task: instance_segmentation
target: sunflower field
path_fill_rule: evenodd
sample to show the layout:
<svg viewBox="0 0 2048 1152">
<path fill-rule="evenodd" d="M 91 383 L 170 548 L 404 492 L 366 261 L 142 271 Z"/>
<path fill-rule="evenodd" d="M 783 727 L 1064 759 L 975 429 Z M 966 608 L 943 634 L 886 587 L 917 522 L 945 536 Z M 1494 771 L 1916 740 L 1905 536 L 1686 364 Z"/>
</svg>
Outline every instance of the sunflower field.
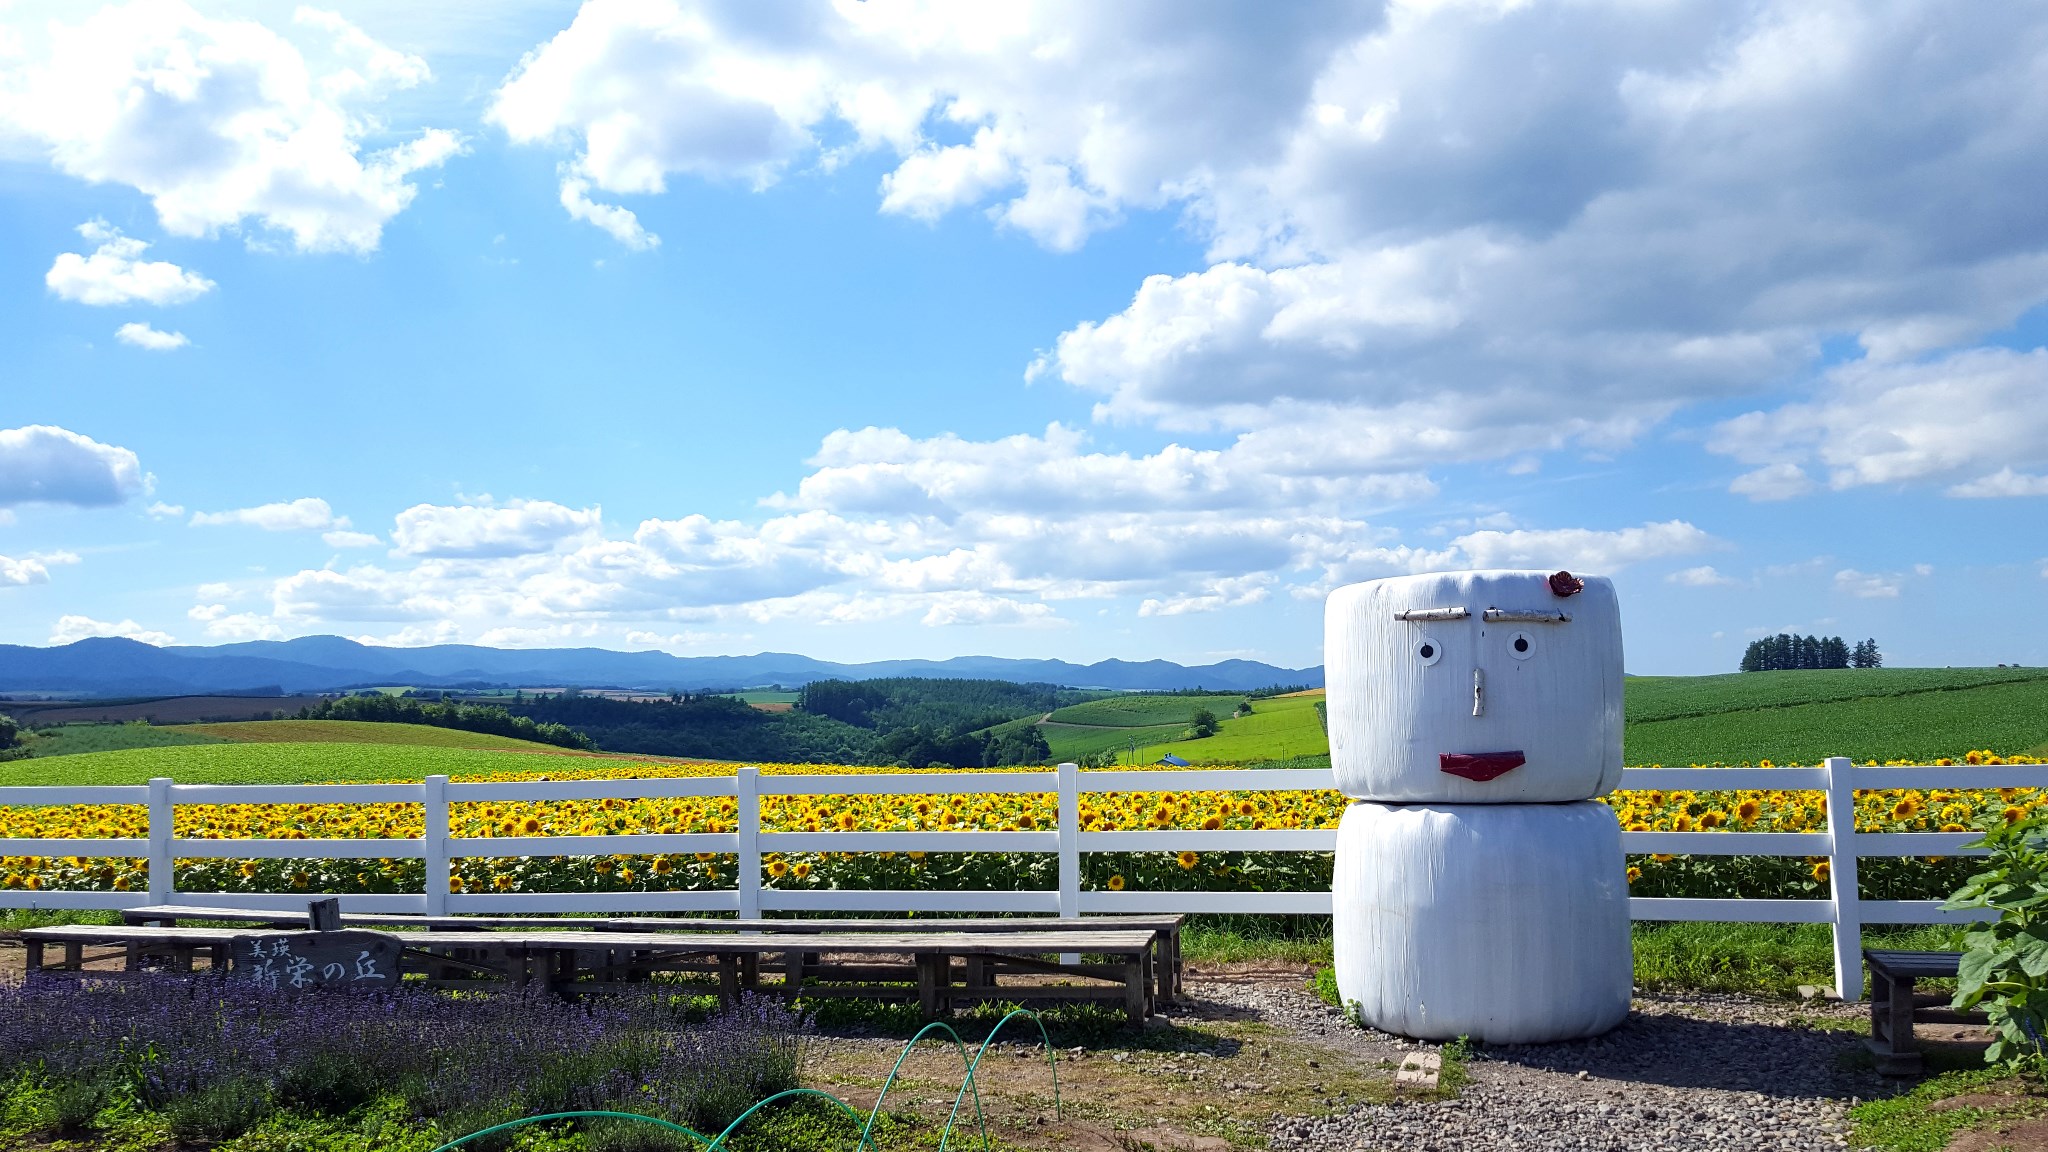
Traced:
<svg viewBox="0 0 2048 1152">
<path fill-rule="evenodd" d="M 1055 853 L 819 852 L 763 856 L 763 885 L 779 889 L 1049 890 L 1057 886 Z M 1056 796 L 1048 794 L 761 797 L 763 832 L 1045 830 L 1057 825 Z M 735 883 L 735 858 L 727 853 L 476 857 L 455 860 L 451 891 L 490 893 L 729 890 Z M 1085 831 L 1335 828 L 1346 802 L 1337 792 L 1183 791 L 1083 793 L 1079 814 Z M 728 798 L 459 803 L 451 806 L 451 833 L 463 838 L 734 832 L 737 802 Z M 1328 852 L 1173 852 L 1084 854 L 1084 888 L 1102 891 L 1315 891 L 1329 888 L 1332 862 Z M 423 833 L 423 808 L 417 804 L 179 805 L 174 833 L 189 839 L 414 839 Z M 1620 791 L 1606 798 L 1624 828 L 1639 831 L 1815 831 L 1826 826 L 1824 797 L 1816 791 Z M 425 879 L 420 859 L 373 858 L 336 860 L 181 859 L 175 886 L 185 892 L 419 893 Z M 1630 891 L 1643 896 L 1790 898 L 1825 896 L 1828 877 L 1824 858 L 1657 855 L 1629 858 Z M 1854 817 L 1859 831 L 1979 831 L 2021 818 L 2048 802 L 2048 794 L 2029 789 L 1860 791 Z M 0 855 L 0 887 L 19 890 L 145 890 L 147 862 L 136 858 Z M 7 838 L 144 838 L 148 828 L 141 804 L 0 808 L 0 836 Z M 1968 858 L 1869 857 L 1860 864 L 1862 895 L 1874 899 L 1930 898 L 1953 892 L 1973 868 Z M 555 764 L 548 772 L 498 773 L 471 780 L 575 779 L 719 775 L 730 766 L 669 764 L 577 769 Z M 763 765 L 764 774 L 901 772 L 897 769 Z M 1980 751 L 1939 763 L 2042 763 Z"/>
</svg>

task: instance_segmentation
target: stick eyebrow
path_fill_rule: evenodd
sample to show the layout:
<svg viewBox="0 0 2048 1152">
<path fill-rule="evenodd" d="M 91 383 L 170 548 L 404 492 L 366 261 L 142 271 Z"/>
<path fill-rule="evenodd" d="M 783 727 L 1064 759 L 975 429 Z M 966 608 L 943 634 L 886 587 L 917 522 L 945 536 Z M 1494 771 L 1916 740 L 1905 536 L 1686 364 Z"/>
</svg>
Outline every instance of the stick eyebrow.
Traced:
<svg viewBox="0 0 2048 1152">
<path fill-rule="evenodd" d="M 1394 619 L 1402 621 L 1443 621 L 1467 619 L 1471 615 L 1468 609 L 1462 606 L 1402 610 L 1394 613 Z"/>
<path fill-rule="evenodd" d="M 1489 607 L 1483 611 L 1482 616 L 1485 621 L 1493 622 L 1544 623 L 1569 623 L 1572 618 L 1569 613 L 1558 611 L 1511 609 L 1504 609 Z"/>
</svg>

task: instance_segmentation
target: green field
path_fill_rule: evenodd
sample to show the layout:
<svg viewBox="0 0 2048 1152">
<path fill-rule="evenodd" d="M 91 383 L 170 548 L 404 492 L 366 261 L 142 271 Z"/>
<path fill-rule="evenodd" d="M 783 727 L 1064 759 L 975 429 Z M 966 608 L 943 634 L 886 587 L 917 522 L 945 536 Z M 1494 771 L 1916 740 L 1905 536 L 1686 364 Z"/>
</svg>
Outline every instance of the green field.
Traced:
<svg viewBox="0 0 2048 1152">
<path fill-rule="evenodd" d="M 750 704 L 788 704 L 793 705 L 802 697 L 800 692 L 775 689 L 753 689 L 730 694 L 733 697 Z"/>
<path fill-rule="evenodd" d="M 185 730 L 233 743 L 325 743 L 376 744 L 552 753 L 565 752 L 555 746 L 503 736 L 415 724 L 329 720 L 283 720 L 235 722 L 189 726 Z"/>
<path fill-rule="evenodd" d="M 198 732 L 182 726 L 155 726 L 138 721 L 124 724 L 69 724 L 35 731 L 28 739 L 27 746 L 34 757 L 51 757 L 102 752 L 124 749 L 223 743 L 225 738 Z"/>
<path fill-rule="evenodd" d="M 1625 759 L 1628 764 L 1752 763 L 1758 761 L 1813 763 L 1833 754 L 1858 759 L 1929 761 L 1983 748 L 2004 754 L 2038 752 L 2048 743 L 2048 672 L 2029 669 L 1902 669 L 1751 673 L 1712 677 L 1631 679 L 1628 683 Z"/>
<path fill-rule="evenodd" d="M 318 743 L 259 743 L 143 748 L 47 759 L 33 758 L 0 764 L 0 786 L 138 784 L 159 776 L 194 784 L 308 783 L 350 781 L 417 780 L 434 773 L 467 778 L 497 773 L 546 771 L 552 765 L 577 768 L 616 764 L 624 775 L 632 766 L 631 760 L 411 744 L 322 742 Z"/>
<path fill-rule="evenodd" d="M 1220 718 L 1228 715 L 1245 699 L 1242 694 L 1197 695 L 1129 695 L 1115 696 L 1061 708 L 1048 716 L 1048 721 L 1057 724 L 1109 727 L 1136 727 L 1191 724 L 1196 711 L 1206 708 Z"/>
<path fill-rule="evenodd" d="M 1311 694 L 1281 696 L 1253 701 L 1253 714 L 1235 719 L 1222 719 L 1219 734 L 1203 739 L 1166 741 L 1138 748 L 1138 764 L 1155 763 L 1168 752 L 1195 763 L 1233 764 L 1327 755 L 1329 744 L 1314 705 L 1325 700 L 1322 692 Z M 1219 717 L 1228 715 L 1227 710 L 1217 709 Z"/>
</svg>

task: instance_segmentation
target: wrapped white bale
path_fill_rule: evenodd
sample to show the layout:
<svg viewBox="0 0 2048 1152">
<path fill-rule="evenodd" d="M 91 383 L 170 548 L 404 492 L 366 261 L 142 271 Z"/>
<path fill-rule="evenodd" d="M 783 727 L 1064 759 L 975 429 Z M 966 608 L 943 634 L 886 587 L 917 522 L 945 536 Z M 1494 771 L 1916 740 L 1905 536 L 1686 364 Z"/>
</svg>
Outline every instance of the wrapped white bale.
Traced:
<svg viewBox="0 0 2048 1152">
<path fill-rule="evenodd" d="M 1627 886 L 1618 821 L 1606 804 L 1590 801 L 1567 804 L 1403 806 L 1353 803 L 1339 825 L 1334 884 L 1334 967 L 1342 1001 L 1363 1025 L 1432 1041 L 1466 1036 L 1492 1043 L 1542 1043 L 1596 1035 L 1619 1025 L 1628 1015 L 1633 984 Z"/>
<path fill-rule="evenodd" d="M 1618 603 L 1610 581 L 1522 571 L 1481 571 L 1399 577 L 1346 586 L 1331 593 L 1326 608 L 1327 723 L 1337 788 L 1350 797 L 1390 802 L 1497 803 L 1561 802 L 1594 798 L 1620 783 L 1623 704 L 1622 644 Z"/>
</svg>

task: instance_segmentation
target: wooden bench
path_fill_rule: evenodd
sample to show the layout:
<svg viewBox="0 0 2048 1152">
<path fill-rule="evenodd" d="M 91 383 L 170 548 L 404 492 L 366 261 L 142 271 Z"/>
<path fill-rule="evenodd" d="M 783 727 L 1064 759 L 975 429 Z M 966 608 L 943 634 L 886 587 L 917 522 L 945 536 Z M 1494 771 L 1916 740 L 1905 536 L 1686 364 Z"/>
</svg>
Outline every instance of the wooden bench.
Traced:
<svg viewBox="0 0 2048 1152">
<path fill-rule="evenodd" d="M 1956 978 L 1962 953 L 1947 952 L 1892 951 L 1865 949 L 1862 955 L 1871 975 L 1871 1033 L 1867 1043 L 1876 1058 L 1877 1070 L 1884 1075 L 1914 1075 L 1922 1072 L 1924 1063 L 1913 1032 L 1916 1019 L 1929 1022 L 1984 1023 L 1984 1014 L 1957 1012 L 1946 1007 L 1948 998 L 1935 996 L 1915 998 L 1915 984 L 1919 979 Z"/>
<path fill-rule="evenodd" d="M 401 970 L 445 984 L 543 985 L 569 995 L 609 979 L 643 979 L 659 971 L 714 971 L 724 1001 L 759 988 L 760 959 L 770 954 L 782 956 L 784 980 L 775 990 L 787 995 L 908 998 L 910 986 L 927 1018 L 943 1016 L 957 1004 L 978 1001 L 1094 999 L 1120 1002 L 1132 1022 L 1141 1022 L 1157 1006 L 1152 961 L 1157 932 L 1138 930 L 1092 930 L 804 934 L 801 948 L 771 934 L 514 930 L 402 932 Z M 138 955 L 169 952 L 180 970 L 190 970 L 190 957 L 202 947 L 215 967 L 227 967 L 228 946 L 235 938 L 266 933 L 220 928 L 70 925 L 22 930 L 31 975 L 84 970 L 86 944 L 119 944 L 136 972 Z M 63 964 L 48 965 L 45 950 L 54 944 L 66 949 Z M 1062 963 L 1058 954 L 1083 954 L 1080 963 Z M 1001 983 L 1004 975 L 1031 977 L 1026 982 Z"/>
<path fill-rule="evenodd" d="M 340 916 L 342 926 L 417 929 L 438 932 L 515 929 L 553 931 L 765 933 L 770 934 L 842 934 L 1005 933 L 1067 931 L 1147 931 L 1155 934 L 1152 950 L 1153 998 L 1160 1003 L 1172 1003 L 1184 993 L 1181 933 L 1185 917 L 1177 915 L 1110 915 L 1076 918 L 1038 917 L 976 917 L 747 919 L 707 917 L 452 916 L 353 913 Z M 153 905 L 123 910 L 127 923 L 175 926 L 180 919 L 257 924 L 282 928 L 304 925 L 305 915 L 291 912 L 180 905 Z"/>
<path fill-rule="evenodd" d="M 163 961 L 175 972 L 192 972 L 197 958 L 204 957 L 213 969 L 227 969 L 231 940 L 248 933 L 234 929 L 206 928 L 140 928 L 124 926 L 64 925 L 21 930 L 20 936 L 24 944 L 26 977 L 31 981 L 50 974 L 106 976 L 138 974 L 147 970 L 152 960 Z M 119 971 L 87 971 L 86 965 L 118 958 L 123 962 Z M 119 950 L 88 956 L 87 947 L 114 947 Z M 52 960 L 48 952 L 53 946 L 61 950 L 61 959 Z"/>
</svg>

